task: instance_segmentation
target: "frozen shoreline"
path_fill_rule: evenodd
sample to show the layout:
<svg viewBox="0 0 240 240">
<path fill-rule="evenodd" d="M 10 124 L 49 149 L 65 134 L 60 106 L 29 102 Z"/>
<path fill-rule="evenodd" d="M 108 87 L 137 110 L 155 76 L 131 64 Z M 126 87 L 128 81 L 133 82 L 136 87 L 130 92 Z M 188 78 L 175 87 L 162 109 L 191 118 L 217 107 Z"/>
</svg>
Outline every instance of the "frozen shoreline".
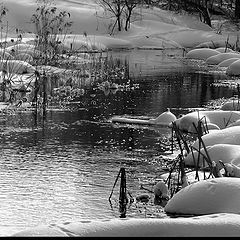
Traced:
<svg viewBox="0 0 240 240">
<path fill-rule="evenodd" d="M 211 237 L 236 236 L 240 236 L 240 215 L 236 214 L 220 213 L 222 214 L 215 214 L 185 218 L 161 219 L 146 218 L 142 219 L 117 219 L 97 221 L 86 220 L 72 223 L 66 223 L 58 225 L 44 225 L 33 228 L 26 229 L 15 234 L 12 236 L 27 237 L 37 237 L 35 236 L 44 237 L 44 236 L 51 237 L 93 237 L 202 237 L 207 236 Z"/>
</svg>

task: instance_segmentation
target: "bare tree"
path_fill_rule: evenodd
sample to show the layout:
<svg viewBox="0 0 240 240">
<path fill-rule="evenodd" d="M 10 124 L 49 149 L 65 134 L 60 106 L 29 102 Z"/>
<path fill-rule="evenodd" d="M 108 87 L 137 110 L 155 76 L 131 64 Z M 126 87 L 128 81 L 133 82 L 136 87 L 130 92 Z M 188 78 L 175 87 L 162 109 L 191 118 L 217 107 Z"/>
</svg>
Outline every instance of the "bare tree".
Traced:
<svg viewBox="0 0 240 240">
<path fill-rule="evenodd" d="M 209 11 L 209 0 L 204 0 L 202 4 L 200 4 L 197 6 L 196 7 L 199 11 L 200 15 L 203 19 L 202 21 L 211 27 L 212 27 L 210 14 Z"/>
<path fill-rule="evenodd" d="M 126 8 L 125 13 L 126 13 L 125 28 L 126 31 L 130 28 L 131 18 L 134 8 L 136 7 L 139 2 L 138 0 L 125 0 L 125 4 Z"/>
<path fill-rule="evenodd" d="M 122 14 L 125 7 L 125 0 L 99 0 L 99 4 L 103 7 L 103 9 L 113 15 L 116 19 L 114 23 L 110 34 L 112 34 L 117 24 L 117 26 L 118 31 L 122 31 Z"/>
<path fill-rule="evenodd" d="M 191 13 L 198 13 L 201 21 L 207 24 L 211 27 L 211 20 L 209 8 L 213 5 L 213 0 L 174 0 L 176 1 L 171 0 L 167 0 L 166 2 L 167 4 L 165 5 L 168 10 L 176 11 L 178 12 L 182 10 L 184 10 Z"/>
</svg>

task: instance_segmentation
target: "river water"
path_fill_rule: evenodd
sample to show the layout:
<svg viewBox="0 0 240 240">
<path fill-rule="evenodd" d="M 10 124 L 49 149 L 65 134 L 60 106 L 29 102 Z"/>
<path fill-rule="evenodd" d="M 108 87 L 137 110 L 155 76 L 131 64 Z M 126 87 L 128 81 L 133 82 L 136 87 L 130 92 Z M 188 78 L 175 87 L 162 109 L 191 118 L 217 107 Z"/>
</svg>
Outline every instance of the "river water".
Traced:
<svg viewBox="0 0 240 240">
<path fill-rule="evenodd" d="M 117 91 L 108 90 L 107 92 L 99 88 L 87 89 L 81 100 L 85 104 L 64 109 L 49 110 L 45 120 L 40 118 L 36 121 L 32 112 L 27 111 L 0 115 L 1 138 L 0 184 L 0 236 L 8 236 L 17 231 L 42 224 L 60 223 L 82 219 L 119 218 L 118 206 L 119 186 L 119 180 L 114 189 L 113 186 L 121 167 L 126 169 L 127 189 L 134 198 L 140 194 L 146 193 L 150 195 L 151 199 L 149 203 L 145 204 L 134 202 L 127 210 L 127 217 L 166 217 L 162 207 L 153 204 L 152 194 L 139 188 L 141 183 L 150 183 L 155 181 L 164 170 L 166 162 L 161 157 L 168 157 L 160 141 L 171 138 L 171 131 L 167 128 L 159 128 L 112 124 L 110 120 L 113 115 L 125 115 L 145 117 L 156 117 L 168 108 L 177 115 L 189 108 L 204 107 L 209 101 L 223 97 L 228 98 L 236 94 L 236 89 L 217 84 L 230 79 L 221 71 L 214 69 L 206 69 L 202 63 L 192 62 L 190 63 L 182 59 L 183 51 L 160 51 L 134 50 L 136 51 L 118 52 L 112 53 L 114 59 L 118 59 L 128 66 L 130 86 Z M 113 188 L 113 192 L 111 205 L 108 199 Z"/>
</svg>

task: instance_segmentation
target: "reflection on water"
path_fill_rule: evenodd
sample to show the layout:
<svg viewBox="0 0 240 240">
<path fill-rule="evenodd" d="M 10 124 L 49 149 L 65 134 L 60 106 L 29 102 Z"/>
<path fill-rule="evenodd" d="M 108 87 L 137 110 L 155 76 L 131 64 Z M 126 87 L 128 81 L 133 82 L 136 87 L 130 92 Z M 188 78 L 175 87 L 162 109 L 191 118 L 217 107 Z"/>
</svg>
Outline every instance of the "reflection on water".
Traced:
<svg viewBox="0 0 240 240">
<path fill-rule="evenodd" d="M 127 177 L 127 188 L 134 197 L 147 191 L 140 190 L 139 181 L 144 182 L 154 181 L 163 171 L 165 162 L 160 156 L 165 153 L 162 149 L 161 142 L 171 137 L 171 129 L 123 125 L 114 125 L 108 120 L 114 115 L 123 115 L 156 117 L 168 107 L 177 115 L 181 113 L 183 108 L 203 107 L 209 100 L 223 97 L 227 98 L 235 95 L 237 90 L 213 85 L 217 81 L 225 80 L 226 76 L 222 73 L 210 73 L 206 71 L 195 73 L 196 68 L 188 65 L 181 59 L 181 53 L 173 57 L 171 54 L 160 51 L 134 51 L 136 52 L 114 53 L 114 57 L 130 62 L 129 70 L 130 80 L 139 87 L 105 93 L 100 88 L 88 89 L 79 101 L 86 101 L 84 107 L 79 105 L 69 106 L 69 110 L 55 111 L 49 111 L 45 121 L 40 120 L 36 124 L 32 112 L 24 112 L 1 116 L 0 121 L 1 136 L 0 187 L 1 191 L 0 196 L 0 235 L 9 235 L 13 232 L 30 226 L 83 219 L 114 218 L 119 216 L 117 205 L 118 195 L 118 185 L 114 191 L 113 198 L 117 200 L 111 205 L 107 201 L 120 168 L 125 166 Z M 135 203 L 127 210 L 127 217 L 166 217 L 161 207 L 153 204 L 153 197 L 147 205 Z"/>
</svg>

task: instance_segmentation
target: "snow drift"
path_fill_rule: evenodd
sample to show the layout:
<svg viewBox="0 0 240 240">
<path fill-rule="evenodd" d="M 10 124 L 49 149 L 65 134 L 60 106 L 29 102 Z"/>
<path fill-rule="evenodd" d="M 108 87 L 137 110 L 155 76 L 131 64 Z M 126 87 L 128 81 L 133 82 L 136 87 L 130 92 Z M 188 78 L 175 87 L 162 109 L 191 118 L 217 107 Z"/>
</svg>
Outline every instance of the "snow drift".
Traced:
<svg viewBox="0 0 240 240">
<path fill-rule="evenodd" d="M 165 212 L 173 214 L 191 214 L 198 215 L 218 213 L 240 213 L 240 200 L 239 202 L 240 194 L 240 178 L 220 177 L 221 178 L 216 178 L 204 180 L 194 183 L 182 189 L 178 192 L 170 199 L 165 207 Z"/>
</svg>

